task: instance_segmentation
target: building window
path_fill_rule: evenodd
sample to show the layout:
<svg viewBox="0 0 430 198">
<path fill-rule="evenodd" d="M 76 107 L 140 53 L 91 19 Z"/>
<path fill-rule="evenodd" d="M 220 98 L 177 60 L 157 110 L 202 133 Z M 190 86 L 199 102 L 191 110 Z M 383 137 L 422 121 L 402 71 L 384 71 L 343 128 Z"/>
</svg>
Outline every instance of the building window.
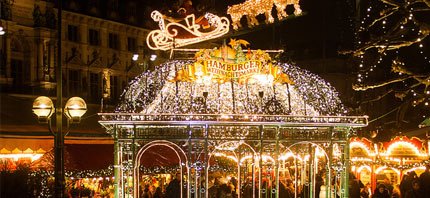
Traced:
<svg viewBox="0 0 430 198">
<path fill-rule="evenodd" d="M 111 94 L 111 100 L 113 101 L 117 101 L 119 97 L 119 81 L 118 76 L 110 76 L 110 81 L 111 85 L 110 83 L 111 88 L 110 86 Z"/>
<path fill-rule="evenodd" d="M 73 25 L 68 25 L 68 39 L 69 41 L 78 42 L 79 40 L 78 27 Z"/>
<path fill-rule="evenodd" d="M 129 36 L 127 40 L 128 42 L 128 51 L 133 52 L 137 52 L 137 43 L 136 38 L 130 37 Z"/>
<path fill-rule="evenodd" d="M 114 49 L 119 49 L 119 38 L 118 34 L 110 33 L 109 34 L 109 48 Z"/>
<path fill-rule="evenodd" d="M 101 75 L 98 73 L 91 73 L 90 76 L 90 97 L 91 101 L 96 102 L 100 100 L 101 98 L 101 89 L 102 91 L 101 84 Z"/>
<path fill-rule="evenodd" d="M 100 44 L 100 34 L 98 30 L 93 29 L 89 29 L 89 43 L 90 45 L 99 46 Z"/>
<path fill-rule="evenodd" d="M 5 77 L 6 77 L 6 53 L 3 52 L 3 48 L 1 51 L 0 49 L 0 76 Z"/>
<path fill-rule="evenodd" d="M 13 85 L 16 86 L 20 86 L 24 84 L 24 73 L 23 62 L 22 60 L 12 59 L 11 60 L 11 76 L 13 79 Z"/>
<path fill-rule="evenodd" d="M 71 70 L 70 69 L 68 78 L 69 80 L 69 95 L 78 95 L 82 94 L 80 92 L 79 94 L 81 85 L 80 82 L 81 82 L 80 71 L 78 70 Z"/>
</svg>

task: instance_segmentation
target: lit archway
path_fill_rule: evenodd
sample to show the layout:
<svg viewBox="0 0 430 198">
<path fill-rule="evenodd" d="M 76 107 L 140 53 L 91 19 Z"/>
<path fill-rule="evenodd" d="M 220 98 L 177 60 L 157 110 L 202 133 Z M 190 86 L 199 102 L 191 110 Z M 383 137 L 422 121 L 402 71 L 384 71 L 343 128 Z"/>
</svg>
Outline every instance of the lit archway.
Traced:
<svg viewBox="0 0 430 198">
<path fill-rule="evenodd" d="M 156 140 L 148 143 L 141 148 L 139 150 L 136 155 L 136 157 L 134 169 L 134 188 L 135 186 L 134 195 L 136 197 L 140 197 L 140 172 L 139 170 L 142 156 L 144 155 L 147 150 L 156 146 L 161 146 L 166 147 L 173 151 L 176 155 L 179 161 L 179 170 L 182 178 L 183 178 L 183 166 L 188 163 L 187 155 L 185 153 L 178 145 L 172 142 L 164 140 Z M 181 198 L 183 194 L 183 179 L 181 179 L 180 185 L 181 193 Z M 186 165 L 187 176 L 189 171 L 189 170 L 187 166 Z"/>
</svg>

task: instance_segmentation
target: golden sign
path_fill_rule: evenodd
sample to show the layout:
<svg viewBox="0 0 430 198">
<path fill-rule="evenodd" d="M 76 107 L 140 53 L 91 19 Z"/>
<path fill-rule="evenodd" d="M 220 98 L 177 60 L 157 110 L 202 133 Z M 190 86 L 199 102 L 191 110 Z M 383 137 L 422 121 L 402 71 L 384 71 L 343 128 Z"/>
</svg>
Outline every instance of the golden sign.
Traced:
<svg viewBox="0 0 430 198">
<path fill-rule="evenodd" d="M 233 64 L 219 61 L 215 60 L 206 60 L 208 61 L 204 61 L 204 68 L 206 68 L 207 72 L 207 73 L 219 78 L 231 78 L 236 79 L 242 77 L 242 78 L 247 77 L 251 75 L 260 73 L 260 71 L 262 66 L 262 62 L 260 61 L 254 60 L 246 61 L 241 63 L 237 63 Z"/>
<path fill-rule="evenodd" d="M 204 78 L 205 82 L 211 81 L 221 83 L 234 80 L 242 84 L 243 83 L 264 79 L 270 79 L 270 83 L 283 83 L 294 84 L 289 78 L 287 74 L 283 73 L 281 67 L 272 65 L 270 57 L 268 54 L 260 50 L 252 52 L 249 50 L 245 54 L 240 45 L 246 45 L 250 44 L 243 40 L 236 40 L 232 39 L 230 42 L 231 47 L 225 46 L 213 50 L 203 49 L 196 53 L 196 62 L 192 64 L 188 65 L 177 71 L 175 77 L 169 81 L 176 82 L 176 81 L 189 82 L 194 82 L 192 81 L 202 82 Z"/>
</svg>

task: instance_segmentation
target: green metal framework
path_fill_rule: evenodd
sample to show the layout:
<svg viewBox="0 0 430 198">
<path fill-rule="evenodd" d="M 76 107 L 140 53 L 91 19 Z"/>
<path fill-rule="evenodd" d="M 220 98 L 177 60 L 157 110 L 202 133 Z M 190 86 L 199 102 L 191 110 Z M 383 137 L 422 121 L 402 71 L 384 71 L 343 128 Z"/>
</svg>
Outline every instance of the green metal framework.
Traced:
<svg viewBox="0 0 430 198">
<path fill-rule="evenodd" d="M 139 169 L 141 157 L 148 148 L 157 145 L 166 146 L 174 151 L 178 157 L 181 174 L 187 179 L 182 182 L 183 190 L 183 196 L 191 198 L 208 197 L 208 186 L 210 167 L 210 159 L 222 145 L 232 144 L 237 147 L 226 151 L 234 154 L 238 159 L 235 171 L 238 179 L 238 193 L 248 174 L 252 179 L 253 192 L 253 196 L 260 198 L 269 194 L 279 198 L 279 191 L 280 169 L 285 168 L 285 161 L 282 157 L 287 151 L 298 152 L 308 152 L 311 156 L 316 154 L 316 148 L 323 150 L 325 157 L 324 167 L 326 174 L 325 186 L 327 186 L 326 197 L 331 197 L 340 190 L 341 197 L 349 197 L 348 192 L 349 148 L 348 140 L 353 129 L 366 126 L 368 121 L 366 116 L 305 116 L 279 115 L 242 115 L 234 114 L 230 115 L 208 114 L 152 114 L 130 113 L 99 113 L 100 122 L 114 138 L 115 154 L 114 160 L 115 188 L 115 197 L 139 197 Z M 302 184 L 309 186 L 309 197 L 315 197 L 315 178 L 318 163 L 310 160 L 308 164 L 300 164 L 294 159 L 296 196 L 297 197 L 298 177 L 302 178 Z M 263 185 L 263 179 L 272 181 L 274 186 L 270 192 L 265 192 Z M 331 187 L 332 176 L 339 178 L 341 185 L 340 189 Z M 241 157 L 251 153 L 253 157 L 251 162 L 242 163 Z M 273 161 L 264 161 L 264 156 L 271 156 Z M 263 175 L 262 171 L 272 171 L 273 175 L 268 174 Z M 304 170 L 300 176 L 298 174 L 298 169 Z M 341 155 L 335 155 L 336 149 Z"/>
</svg>

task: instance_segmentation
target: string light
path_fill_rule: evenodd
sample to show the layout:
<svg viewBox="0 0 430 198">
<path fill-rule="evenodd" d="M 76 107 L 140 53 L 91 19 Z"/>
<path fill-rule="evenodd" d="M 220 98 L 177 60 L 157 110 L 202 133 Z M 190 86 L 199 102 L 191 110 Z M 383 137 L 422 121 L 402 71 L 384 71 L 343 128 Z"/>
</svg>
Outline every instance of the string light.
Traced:
<svg viewBox="0 0 430 198">
<path fill-rule="evenodd" d="M 195 15 L 191 14 L 187 16 L 182 20 L 178 22 L 174 19 L 165 16 L 158 11 L 152 11 L 151 16 L 155 22 L 158 22 L 159 26 L 159 30 L 154 30 L 149 33 L 146 40 L 148 47 L 153 50 L 167 50 L 200 42 L 208 40 L 219 37 L 229 32 L 229 28 L 230 24 L 229 20 L 225 17 L 220 17 L 211 13 L 206 13 L 204 16 L 210 26 L 209 27 L 205 27 L 196 23 Z M 181 35 L 180 32 L 187 32 L 187 35 Z"/>
<path fill-rule="evenodd" d="M 152 72 L 146 72 L 132 80 L 127 88 L 121 96 L 121 102 L 116 111 L 121 112 L 129 112 L 153 114 L 164 113 L 184 114 L 203 113 L 230 114 L 234 113 L 239 114 L 254 114 L 263 113 L 267 114 L 316 115 L 342 115 L 346 112 L 334 88 L 320 77 L 298 67 L 289 64 L 273 62 L 272 65 L 278 67 L 293 80 L 294 85 L 288 84 L 278 84 L 274 85 L 249 82 L 240 83 L 236 81 L 219 82 L 211 81 L 205 83 L 197 81 L 187 82 L 172 82 L 165 79 L 172 79 L 176 75 L 176 71 L 180 70 L 191 64 L 195 63 L 195 61 L 185 61 L 173 60 L 160 65 Z"/>
<path fill-rule="evenodd" d="M 413 97 L 412 102 L 412 106 L 416 107 L 420 106 L 428 108 L 430 101 L 424 86 L 417 85 L 416 83 L 423 85 L 427 83 L 422 80 L 414 80 L 413 75 L 418 75 L 411 72 L 416 70 L 412 67 L 417 67 L 426 68 L 430 63 L 426 46 L 428 32 L 424 32 L 419 23 L 420 19 L 416 17 L 416 13 L 421 8 L 414 6 L 409 0 L 403 5 L 393 5 L 389 4 L 384 1 L 370 1 L 365 13 L 358 24 L 359 26 L 355 34 L 357 41 L 357 49 L 361 51 L 355 55 L 359 58 L 358 69 L 356 80 L 357 84 L 354 89 L 359 90 L 364 90 L 383 85 L 379 82 L 373 82 L 367 77 L 374 76 L 373 72 L 388 69 L 387 67 L 391 67 L 392 72 L 398 76 L 397 78 L 406 80 L 399 81 L 405 88 L 405 93 L 396 93 L 396 97 L 399 96 L 403 101 L 405 96 Z M 409 59 L 411 50 L 417 50 L 416 55 L 412 58 L 413 62 Z M 399 12 L 397 8 L 398 6 L 406 8 L 406 12 Z M 381 41 L 372 46 L 372 40 L 378 40 L 379 37 Z M 379 57 L 375 58 L 375 53 L 374 49 L 378 51 Z M 425 5 L 420 5 L 427 8 L 429 7 Z M 421 54 L 422 62 L 419 58 Z M 398 36 L 393 35 L 399 33 Z"/>
<path fill-rule="evenodd" d="M 266 19 L 266 23 L 273 23 L 274 19 L 271 13 L 274 4 L 278 13 L 277 18 L 280 20 L 288 16 L 285 10 L 288 5 L 293 5 L 295 10 L 294 13 L 296 15 L 300 15 L 303 11 L 300 9 L 299 0 L 246 0 L 245 2 L 238 4 L 233 5 L 228 7 L 227 12 L 231 16 L 233 29 L 237 30 L 242 26 L 240 21 L 243 16 L 247 16 L 248 26 L 250 27 L 255 26 L 260 24 L 256 18 L 259 14 L 265 14 Z"/>
</svg>

